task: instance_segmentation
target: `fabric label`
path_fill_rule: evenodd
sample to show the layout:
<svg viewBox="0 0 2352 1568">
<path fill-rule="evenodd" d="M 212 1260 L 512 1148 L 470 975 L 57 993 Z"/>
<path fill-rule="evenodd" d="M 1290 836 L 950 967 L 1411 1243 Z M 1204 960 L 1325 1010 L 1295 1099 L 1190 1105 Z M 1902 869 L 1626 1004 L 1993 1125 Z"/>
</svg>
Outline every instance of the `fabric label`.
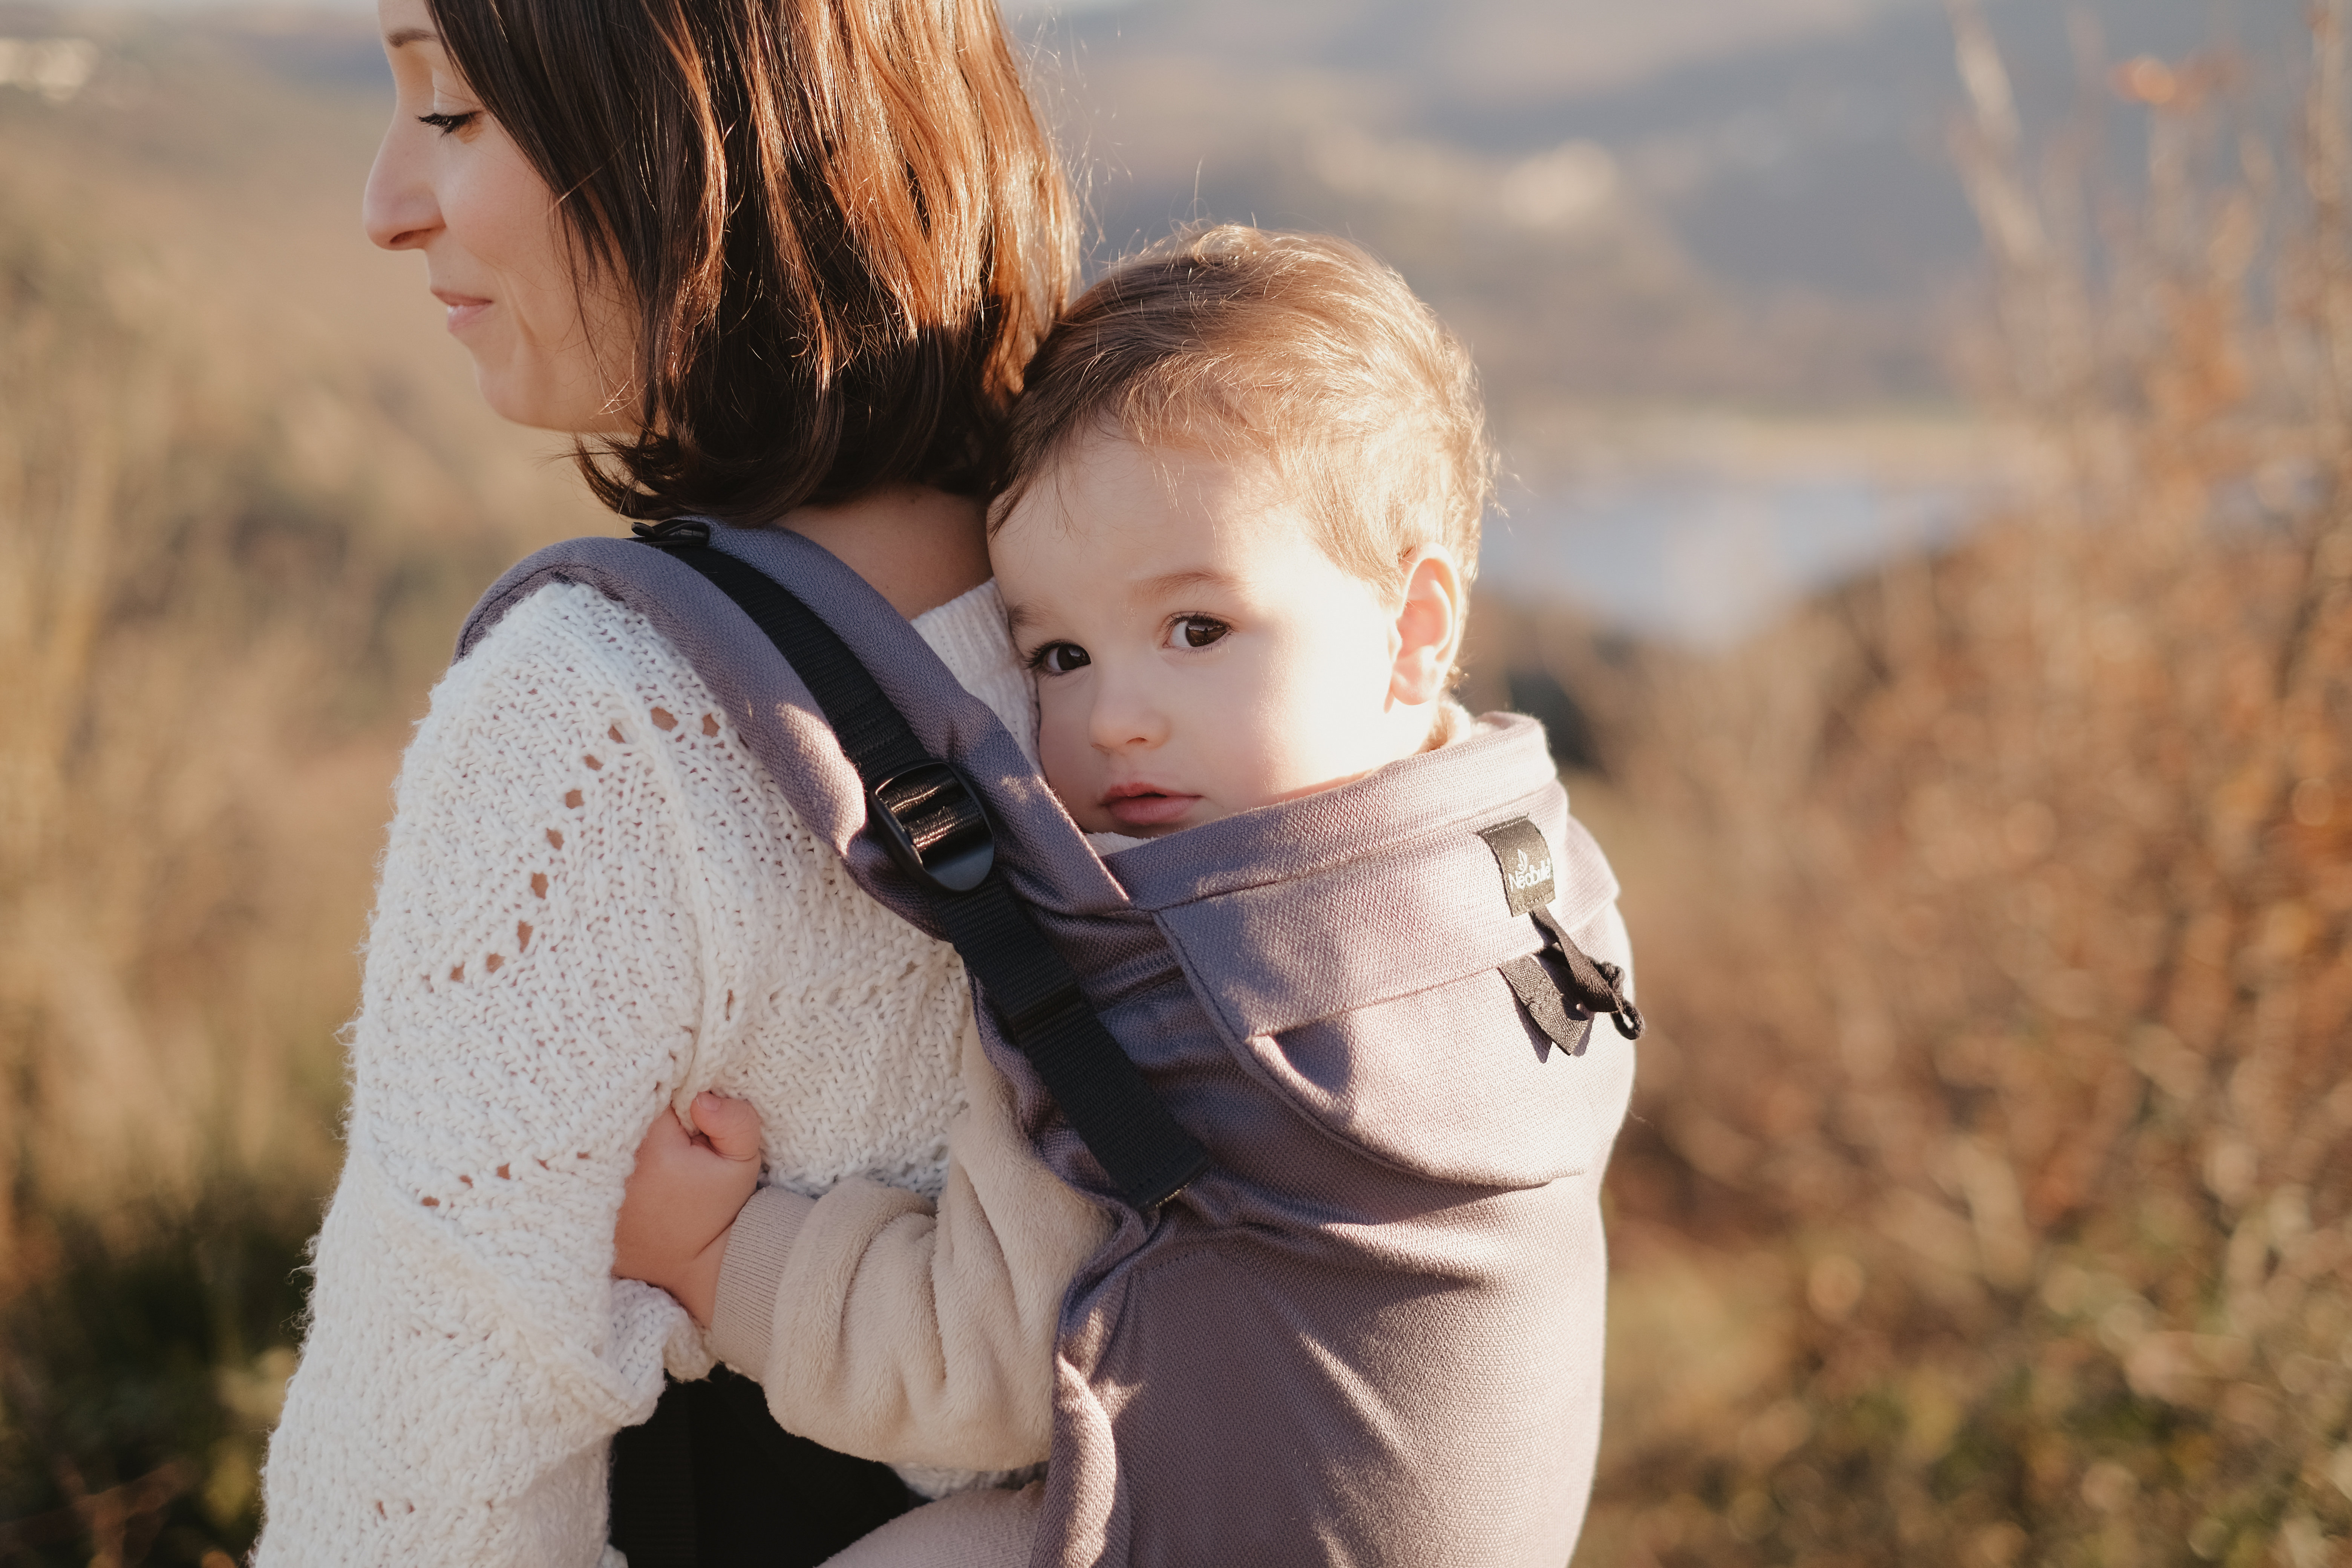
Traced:
<svg viewBox="0 0 2352 1568">
<path fill-rule="evenodd" d="M 1500 869 L 1510 914 L 1517 916 L 1550 904 L 1556 898 L 1552 854 L 1541 832 L 1529 819 L 1523 817 L 1479 832 L 1493 853 Z"/>
</svg>

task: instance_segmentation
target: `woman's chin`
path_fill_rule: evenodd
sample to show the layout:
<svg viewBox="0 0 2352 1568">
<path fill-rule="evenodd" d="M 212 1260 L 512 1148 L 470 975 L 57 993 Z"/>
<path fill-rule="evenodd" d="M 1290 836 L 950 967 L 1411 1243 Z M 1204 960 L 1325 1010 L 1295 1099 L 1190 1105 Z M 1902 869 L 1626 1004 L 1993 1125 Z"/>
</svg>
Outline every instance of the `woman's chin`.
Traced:
<svg viewBox="0 0 2352 1568">
<path fill-rule="evenodd" d="M 486 405 L 503 420 L 530 427 L 550 428 L 544 418 L 543 400 L 531 395 L 535 390 L 508 372 L 485 363 L 478 354 L 475 364 L 477 389 Z"/>
<path fill-rule="evenodd" d="M 618 400 L 547 385 L 545 378 L 488 366 L 478 357 L 476 363 L 477 387 L 485 403 L 501 418 L 522 426 L 576 436 L 629 436 L 636 431 L 635 422 L 616 410 Z"/>
</svg>

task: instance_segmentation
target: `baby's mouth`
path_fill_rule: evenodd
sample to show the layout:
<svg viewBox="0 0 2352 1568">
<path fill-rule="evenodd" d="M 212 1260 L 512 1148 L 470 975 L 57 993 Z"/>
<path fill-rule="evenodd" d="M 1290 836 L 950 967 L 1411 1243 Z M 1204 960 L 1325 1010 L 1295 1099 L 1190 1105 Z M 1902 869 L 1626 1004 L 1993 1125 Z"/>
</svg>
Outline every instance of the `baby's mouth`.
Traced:
<svg viewBox="0 0 2352 1568">
<path fill-rule="evenodd" d="M 1101 805 L 1122 826 L 1131 829 L 1167 826 L 1183 817 L 1200 799 L 1198 795 L 1165 792 L 1150 785 L 1119 785 L 1106 794 Z"/>
</svg>

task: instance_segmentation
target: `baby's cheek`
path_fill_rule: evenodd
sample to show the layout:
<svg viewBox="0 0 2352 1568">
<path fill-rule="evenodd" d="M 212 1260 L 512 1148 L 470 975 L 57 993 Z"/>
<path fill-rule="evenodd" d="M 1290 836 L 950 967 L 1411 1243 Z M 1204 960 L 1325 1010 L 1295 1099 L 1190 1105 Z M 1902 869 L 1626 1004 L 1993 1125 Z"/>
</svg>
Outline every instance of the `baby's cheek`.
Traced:
<svg viewBox="0 0 2352 1568">
<path fill-rule="evenodd" d="M 1339 648 L 1304 647 L 1284 667 L 1265 672 L 1261 689 L 1236 706 L 1223 732 L 1224 782 L 1234 811 L 1291 799 L 1345 783 L 1387 760 L 1381 740 L 1385 728 L 1381 703 L 1365 672 L 1368 658 L 1342 658 L 1338 652 L 1360 653 L 1357 644 L 1333 638 Z"/>
<path fill-rule="evenodd" d="M 1076 715 L 1055 713 L 1053 704 L 1041 704 L 1038 742 L 1041 766 L 1049 786 L 1079 826 L 1089 833 L 1116 827 L 1097 809 L 1100 791 L 1092 772 L 1097 760 L 1083 733 L 1083 724 Z"/>
</svg>

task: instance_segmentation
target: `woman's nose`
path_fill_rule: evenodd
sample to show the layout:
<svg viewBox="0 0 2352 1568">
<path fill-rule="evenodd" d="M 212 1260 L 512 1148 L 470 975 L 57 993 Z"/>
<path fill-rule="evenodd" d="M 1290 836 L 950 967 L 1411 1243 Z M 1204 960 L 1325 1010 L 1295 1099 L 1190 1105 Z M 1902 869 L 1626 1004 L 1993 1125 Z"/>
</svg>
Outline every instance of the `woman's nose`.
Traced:
<svg viewBox="0 0 2352 1568">
<path fill-rule="evenodd" d="M 363 191 L 362 223 L 372 243 L 389 251 L 420 247 L 441 225 L 436 197 L 425 173 L 418 140 L 411 132 L 430 129 L 411 125 L 404 116 L 395 120 L 380 146 Z"/>
</svg>

